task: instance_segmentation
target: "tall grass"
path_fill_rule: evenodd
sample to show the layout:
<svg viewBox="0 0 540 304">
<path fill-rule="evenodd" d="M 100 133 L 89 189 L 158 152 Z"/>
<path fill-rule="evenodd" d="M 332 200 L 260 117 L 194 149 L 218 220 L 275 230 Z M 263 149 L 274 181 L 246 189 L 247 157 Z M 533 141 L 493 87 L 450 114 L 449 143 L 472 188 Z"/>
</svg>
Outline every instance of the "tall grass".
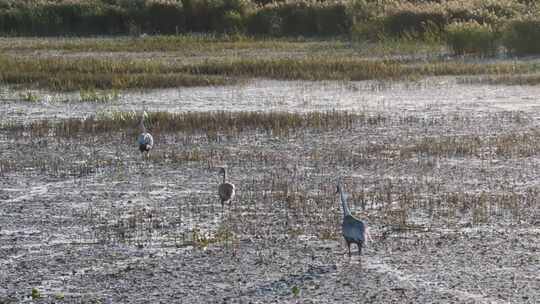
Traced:
<svg viewBox="0 0 540 304">
<path fill-rule="evenodd" d="M 251 77 L 259 77 L 288 80 L 338 80 L 403 79 L 427 76 L 489 74 L 494 75 L 537 72 L 539 65 L 509 62 L 485 64 L 456 61 L 451 62 L 443 61 L 422 62 L 395 60 L 370 60 L 358 58 L 328 58 L 316 57 L 301 59 L 247 59 L 206 61 L 198 64 L 169 63 L 157 60 L 87 59 L 88 58 L 71 59 L 53 58 L 43 59 L 0 57 L 0 82 L 13 85 L 30 86 L 62 91 L 85 90 L 101 90 L 139 88 L 153 88 L 218 85 L 229 84 Z"/>
<path fill-rule="evenodd" d="M 164 62 L 146 61 L 81 59 L 69 60 L 57 58 L 43 59 L 25 59 L 0 56 L 0 82 L 17 85 L 32 86 L 53 90 L 64 91 L 101 89 L 157 88 L 188 86 L 197 86 L 220 85 L 232 82 L 220 76 L 198 75 L 192 75 L 175 65 L 168 65 Z"/>
<path fill-rule="evenodd" d="M 285 135 L 293 131 L 308 128 L 325 130 L 330 129 L 343 129 L 350 128 L 354 122 L 370 125 L 378 125 L 384 118 L 362 114 L 334 111 L 305 113 L 271 112 L 267 113 L 259 112 L 218 112 L 190 112 L 186 113 L 150 112 L 147 119 L 148 128 L 155 134 L 173 132 L 183 132 L 187 134 L 216 134 L 220 133 L 229 134 L 237 134 L 245 131 L 256 130 L 276 135 Z M 74 137 L 84 134 L 91 134 L 108 133 L 126 129 L 128 133 L 137 131 L 136 127 L 140 118 L 139 113 L 133 112 L 111 112 L 95 117 L 90 117 L 82 119 L 73 118 L 58 122 L 46 120 L 33 122 L 27 125 L 10 124 L 1 126 L 3 130 L 9 130 L 17 132 L 25 131 L 36 136 L 51 134 L 62 137 Z"/>
<path fill-rule="evenodd" d="M 265 77 L 279 79 L 298 79 L 307 80 L 340 79 L 362 80 L 371 79 L 385 79 L 400 76 L 403 67 L 398 61 L 379 61 L 351 59 L 308 58 L 299 60 L 291 59 L 254 60 L 250 59 L 218 62 L 209 62 L 185 67 L 190 73 L 199 74 L 215 75 L 236 76 Z"/>
<path fill-rule="evenodd" d="M 196 74 L 234 76 L 266 77 L 280 79 L 326 80 L 331 79 L 365 80 L 374 79 L 404 79 L 411 77 L 453 75 L 498 74 L 536 71 L 539 67 L 535 65 L 510 63 L 495 63 L 491 64 L 475 63 L 468 63 L 459 61 L 447 62 L 436 61 L 423 63 L 394 60 L 339 59 L 319 58 L 310 58 L 297 60 L 291 59 L 259 60 L 239 60 L 223 62 L 210 62 L 186 67 L 187 71 Z"/>
</svg>

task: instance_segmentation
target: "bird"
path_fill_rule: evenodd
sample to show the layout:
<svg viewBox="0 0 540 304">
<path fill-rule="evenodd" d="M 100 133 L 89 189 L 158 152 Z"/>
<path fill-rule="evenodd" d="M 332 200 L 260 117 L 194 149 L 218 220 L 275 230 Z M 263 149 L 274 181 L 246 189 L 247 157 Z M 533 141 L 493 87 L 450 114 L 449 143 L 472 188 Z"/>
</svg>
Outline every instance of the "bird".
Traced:
<svg viewBox="0 0 540 304">
<path fill-rule="evenodd" d="M 343 215 L 342 230 L 343 236 L 347 244 L 349 258 L 351 255 L 351 243 L 357 244 L 358 250 L 358 254 L 361 255 L 362 249 L 366 241 L 367 231 L 367 226 L 364 221 L 358 219 L 352 216 L 351 212 L 346 203 L 347 196 L 343 189 L 342 182 L 338 180 L 336 193 L 339 193 L 340 195 L 341 204 L 343 209 Z"/>
<path fill-rule="evenodd" d="M 221 202 L 222 207 L 222 211 L 223 211 L 224 203 L 227 202 L 230 204 L 231 200 L 234 198 L 235 194 L 235 185 L 229 182 L 227 182 L 227 174 L 226 167 L 221 167 L 219 173 L 223 175 L 223 181 L 218 187 L 218 192 Z"/>
<path fill-rule="evenodd" d="M 144 119 L 147 114 L 144 111 L 141 117 L 139 126 L 141 131 L 137 141 L 139 145 L 139 150 L 143 156 L 144 159 L 144 154 L 146 151 L 146 156 L 148 159 L 150 151 L 153 148 L 154 142 L 152 135 L 148 132 L 144 124 Z"/>
</svg>

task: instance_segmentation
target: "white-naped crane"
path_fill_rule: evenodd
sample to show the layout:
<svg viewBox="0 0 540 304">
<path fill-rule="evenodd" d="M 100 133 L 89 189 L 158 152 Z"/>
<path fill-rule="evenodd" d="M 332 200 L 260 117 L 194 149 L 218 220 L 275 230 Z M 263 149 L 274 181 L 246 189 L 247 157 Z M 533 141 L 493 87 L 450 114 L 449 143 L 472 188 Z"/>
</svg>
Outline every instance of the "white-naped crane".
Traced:
<svg viewBox="0 0 540 304">
<path fill-rule="evenodd" d="M 235 194 L 235 185 L 229 182 L 227 182 L 227 168 L 225 167 L 221 167 L 219 172 L 222 176 L 223 174 L 223 179 L 222 183 L 218 186 L 218 192 L 221 202 L 222 207 L 222 211 L 223 211 L 224 203 L 227 202 L 230 204 L 231 200 L 234 198 Z"/>
<path fill-rule="evenodd" d="M 153 137 L 147 130 L 144 124 L 144 120 L 147 115 L 147 114 L 144 110 L 141 116 L 139 127 L 141 132 L 139 136 L 138 137 L 137 141 L 139 145 L 139 150 L 144 158 L 146 152 L 146 158 L 149 158 L 150 151 L 151 151 L 154 145 L 154 141 Z"/>
<path fill-rule="evenodd" d="M 368 236 L 367 227 L 364 221 L 358 219 L 352 215 L 350 210 L 347 204 L 347 194 L 344 192 L 343 187 L 341 180 L 339 180 L 337 184 L 337 188 L 336 193 L 339 193 L 343 212 L 342 233 L 348 248 L 348 255 L 351 256 L 351 244 L 356 244 L 358 248 L 358 254 L 361 255 L 362 249 L 366 241 L 366 237 Z"/>
</svg>

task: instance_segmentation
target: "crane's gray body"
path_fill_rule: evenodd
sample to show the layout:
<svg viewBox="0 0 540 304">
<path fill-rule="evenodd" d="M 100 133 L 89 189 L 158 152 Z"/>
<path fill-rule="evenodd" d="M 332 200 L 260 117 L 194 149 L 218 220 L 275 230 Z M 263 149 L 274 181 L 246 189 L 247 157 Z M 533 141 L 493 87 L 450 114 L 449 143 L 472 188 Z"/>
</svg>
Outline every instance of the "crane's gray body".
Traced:
<svg viewBox="0 0 540 304">
<path fill-rule="evenodd" d="M 138 136 L 137 141 L 139 145 L 139 151 L 142 153 L 146 152 L 147 156 L 149 156 L 150 150 L 153 148 L 154 142 L 153 136 L 148 132 L 144 124 L 144 118 L 146 114 L 144 111 L 141 117 L 139 126 L 142 133 Z"/>
<path fill-rule="evenodd" d="M 235 188 L 233 184 L 229 183 L 223 183 L 219 185 L 218 190 L 222 205 L 226 202 L 230 202 L 234 197 L 235 193 Z"/>
<path fill-rule="evenodd" d="M 235 188 L 234 184 L 231 183 L 226 181 L 227 177 L 227 175 L 226 168 L 222 168 L 221 167 L 220 172 L 223 176 L 223 183 L 218 186 L 218 192 L 221 202 L 222 206 L 222 208 L 225 202 L 230 202 L 234 198 L 235 194 Z"/>
<path fill-rule="evenodd" d="M 344 214 L 342 225 L 342 230 L 343 236 L 347 244 L 349 256 L 351 255 L 350 246 L 353 243 L 357 245 L 359 254 L 360 255 L 366 239 L 366 233 L 367 229 L 366 224 L 362 221 L 354 217 L 351 213 L 347 205 L 346 199 L 346 195 L 343 191 L 341 183 L 338 183 L 337 188 L 337 192 L 339 192 L 342 206 Z"/>
<path fill-rule="evenodd" d="M 364 222 L 356 218 L 351 215 L 346 215 L 348 216 L 344 216 L 342 226 L 343 236 L 348 245 L 349 251 L 350 256 L 350 244 L 353 243 L 357 245 L 360 254 L 361 254 L 362 248 L 365 242 L 365 231 L 366 231 Z"/>
<path fill-rule="evenodd" d="M 138 140 L 139 148 L 140 152 L 148 152 L 152 149 L 154 142 L 153 138 L 151 134 L 147 132 L 146 132 L 139 134 Z"/>
</svg>

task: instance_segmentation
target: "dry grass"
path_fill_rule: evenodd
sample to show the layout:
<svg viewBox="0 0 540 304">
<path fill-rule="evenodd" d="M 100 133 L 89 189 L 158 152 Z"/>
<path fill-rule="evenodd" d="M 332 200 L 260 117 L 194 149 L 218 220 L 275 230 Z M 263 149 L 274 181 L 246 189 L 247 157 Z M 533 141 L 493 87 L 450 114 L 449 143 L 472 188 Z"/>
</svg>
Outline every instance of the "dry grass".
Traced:
<svg viewBox="0 0 540 304">
<path fill-rule="evenodd" d="M 314 57 L 303 59 L 250 59 L 206 61 L 202 63 L 186 65 L 179 63 L 168 63 L 160 61 L 113 59 L 96 59 L 26 58 L 0 57 L 0 82 L 27 87 L 38 87 L 62 91 L 79 90 L 145 88 L 156 88 L 186 86 L 201 86 L 231 84 L 245 78 L 259 77 L 292 80 L 323 80 L 327 79 L 336 80 L 403 79 L 429 76 L 486 74 L 495 76 L 519 73 L 530 73 L 538 71 L 538 64 L 507 62 L 485 64 L 460 61 L 442 61 L 422 62 L 395 60 L 370 60 L 358 58 L 342 58 Z"/>
<path fill-rule="evenodd" d="M 277 136 L 286 135 L 290 132 L 307 128 L 325 130 L 346 129 L 357 123 L 369 125 L 375 125 L 383 121 L 383 117 L 334 111 L 328 112 L 297 113 L 277 112 L 195 112 L 181 113 L 155 112 L 149 113 L 147 121 L 148 126 L 154 134 L 177 132 L 182 132 L 186 134 L 206 134 L 212 139 L 219 133 L 225 136 L 230 136 L 251 130 L 259 131 Z M 131 112 L 113 112 L 96 117 L 91 117 L 83 119 L 69 119 L 59 122 L 44 120 L 31 123 L 27 125 L 13 124 L 4 124 L 1 129 L 22 132 L 28 132 L 34 136 L 42 136 L 48 134 L 64 137 L 74 137 L 84 134 L 98 134 L 119 131 L 133 132 L 140 118 L 139 113 Z"/>
<path fill-rule="evenodd" d="M 229 83 L 231 81 L 219 76 L 197 75 L 191 75 L 182 70 L 177 66 L 171 66 L 162 62 L 146 61 L 114 60 L 80 59 L 73 60 L 57 58 L 41 59 L 27 59 L 8 57 L 0 57 L 0 66 L 2 70 L 0 74 L 0 82 L 22 86 L 43 88 L 60 91 L 107 89 L 150 88 L 158 88 L 184 86 L 197 86 L 220 85 Z"/>
</svg>

